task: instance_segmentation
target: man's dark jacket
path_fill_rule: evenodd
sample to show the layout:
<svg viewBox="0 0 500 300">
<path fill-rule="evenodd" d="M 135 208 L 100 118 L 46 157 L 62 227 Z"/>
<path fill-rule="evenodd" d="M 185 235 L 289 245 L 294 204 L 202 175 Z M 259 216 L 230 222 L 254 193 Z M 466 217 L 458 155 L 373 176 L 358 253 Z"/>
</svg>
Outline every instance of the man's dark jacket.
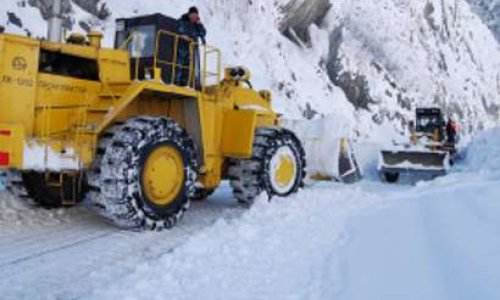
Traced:
<svg viewBox="0 0 500 300">
<path fill-rule="evenodd" d="M 201 39 L 202 42 L 205 42 L 205 38 L 207 33 L 205 28 L 203 24 L 198 24 L 190 22 L 188 15 L 189 14 L 184 14 L 177 22 L 177 30 L 179 35 L 185 35 L 192 39 L 194 42 L 198 42 Z"/>
</svg>

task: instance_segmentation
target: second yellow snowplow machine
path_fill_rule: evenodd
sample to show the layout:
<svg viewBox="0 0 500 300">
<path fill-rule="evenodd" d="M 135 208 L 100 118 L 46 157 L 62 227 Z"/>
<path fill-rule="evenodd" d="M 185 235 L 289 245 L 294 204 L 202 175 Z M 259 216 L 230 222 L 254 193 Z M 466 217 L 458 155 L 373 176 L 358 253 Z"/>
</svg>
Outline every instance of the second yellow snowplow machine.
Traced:
<svg viewBox="0 0 500 300">
<path fill-rule="evenodd" d="M 446 175 L 450 170 L 456 151 L 455 145 L 448 144 L 444 133 L 445 123 L 440 109 L 436 108 L 420 108 L 416 110 L 416 124 L 412 126 L 411 143 L 402 145 L 395 145 L 393 149 L 381 151 L 378 169 L 382 180 L 389 183 L 395 183 L 403 179 L 413 182 L 420 180 L 427 180 Z"/>
</svg>

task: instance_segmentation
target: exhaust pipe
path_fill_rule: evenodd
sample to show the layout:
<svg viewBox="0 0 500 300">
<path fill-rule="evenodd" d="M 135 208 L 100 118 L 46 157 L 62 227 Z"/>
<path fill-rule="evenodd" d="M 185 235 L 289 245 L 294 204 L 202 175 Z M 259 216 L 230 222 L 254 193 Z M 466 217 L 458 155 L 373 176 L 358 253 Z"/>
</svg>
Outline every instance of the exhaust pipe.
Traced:
<svg viewBox="0 0 500 300">
<path fill-rule="evenodd" d="M 48 36 L 47 36 L 49 41 L 58 43 L 62 42 L 63 21 L 62 18 L 62 0 L 53 0 L 52 3 L 52 14 L 48 22 Z"/>
</svg>

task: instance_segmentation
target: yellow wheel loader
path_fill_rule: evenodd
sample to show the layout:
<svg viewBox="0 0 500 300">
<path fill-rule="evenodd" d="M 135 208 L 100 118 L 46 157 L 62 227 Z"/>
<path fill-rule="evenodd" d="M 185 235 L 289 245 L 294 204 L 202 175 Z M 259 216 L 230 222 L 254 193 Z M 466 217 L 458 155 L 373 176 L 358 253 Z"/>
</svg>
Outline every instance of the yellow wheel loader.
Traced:
<svg viewBox="0 0 500 300">
<path fill-rule="evenodd" d="M 411 140 L 410 144 L 396 145 L 393 149 L 381 151 L 379 161 L 378 169 L 382 180 L 388 183 L 396 183 L 402 179 L 411 182 L 415 182 L 421 180 L 427 180 L 448 174 L 453 163 L 458 158 L 456 145 L 448 143 L 445 134 L 445 123 L 442 112 L 439 108 L 418 108 L 416 111 L 416 124 L 411 121 Z"/>
<path fill-rule="evenodd" d="M 16 35 L 0 34 L 0 166 L 5 187 L 18 198 L 28 199 L 48 208 L 74 205 L 83 199 L 102 216 L 120 227 L 135 230 L 159 230 L 174 226 L 188 207 L 191 200 L 200 200 L 208 196 L 225 180 L 230 180 L 236 199 L 247 206 L 262 193 L 284 197 L 296 192 L 303 185 L 305 162 L 303 147 L 293 132 L 281 127 L 279 118 L 272 110 L 270 91 L 255 91 L 250 85 L 250 72 L 241 66 L 221 70 L 221 54 L 217 48 L 186 41 L 175 33 L 175 20 L 160 14 L 117 20 L 116 45 L 112 49 L 101 47 L 102 34 L 93 31 L 86 36 L 72 35 L 64 42 L 60 42 L 61 33 L 51 27 L 49 40 L 41 41 Z M 189 59 L 185 61 L 178 59 L 181 46 L 189 50 Z M 187 79 L 181 87 L 177 81 L 180 75 Z M 52 26 L 60 21 L 54 18 Z"/>
</svg>

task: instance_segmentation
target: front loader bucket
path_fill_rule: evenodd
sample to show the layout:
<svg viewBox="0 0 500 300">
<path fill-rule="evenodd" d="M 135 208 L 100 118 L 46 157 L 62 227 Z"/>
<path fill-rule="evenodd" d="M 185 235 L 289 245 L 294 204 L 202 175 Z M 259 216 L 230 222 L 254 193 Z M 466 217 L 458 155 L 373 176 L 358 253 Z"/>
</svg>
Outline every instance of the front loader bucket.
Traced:
<svg viewBox="0 0 500 300">
<path fill-rule="evenodd" d="M 353 183 L 357 182 L 362 179 L 362 175 L 358 164 L 351 146 L 348 139 L 344 138 L 340 140 L 340 149 L 338 166 L 339 168 L 339 177 L 341 182 L 348 183 Z"/>
<path fill-rule="evenodd" d="M 382 151 L 382 166 L 389 168 L 415 169 L 422 170 L 439 170 L 447 168 L 447 159 L 449 158 L 449 154 L 447 152 L 409 151 Z"/>
<path fill-rule="evenodd" d="M 431 178 L 446 174 L 450 167 L 450 157 L 448 152 L 440 151 L 408 151 L 382 151 L 379 164 L 379 170 L 388 182 L 397 182 L 400 174 L 410 174 L 412 175 L 419 174 L 423 177 L 427 177 Z"/>
<path fill-rule="evenodd" d="M 351 121 L 341 114 L 332 114 L 320 119 L 310 120 L 284 120 L 284 126 L 294 132 L 301 141 L 303 145 L 306 155 L 307 167 L 307 173 L 310 179 L 317 181 L 328 181 L 332 180 L 347 183 L 353 183 L 362 179 L 362 173 L 357 163 L 353 149 L 350 144 L 349 138 L 351 131 Z"/>
</svg>

